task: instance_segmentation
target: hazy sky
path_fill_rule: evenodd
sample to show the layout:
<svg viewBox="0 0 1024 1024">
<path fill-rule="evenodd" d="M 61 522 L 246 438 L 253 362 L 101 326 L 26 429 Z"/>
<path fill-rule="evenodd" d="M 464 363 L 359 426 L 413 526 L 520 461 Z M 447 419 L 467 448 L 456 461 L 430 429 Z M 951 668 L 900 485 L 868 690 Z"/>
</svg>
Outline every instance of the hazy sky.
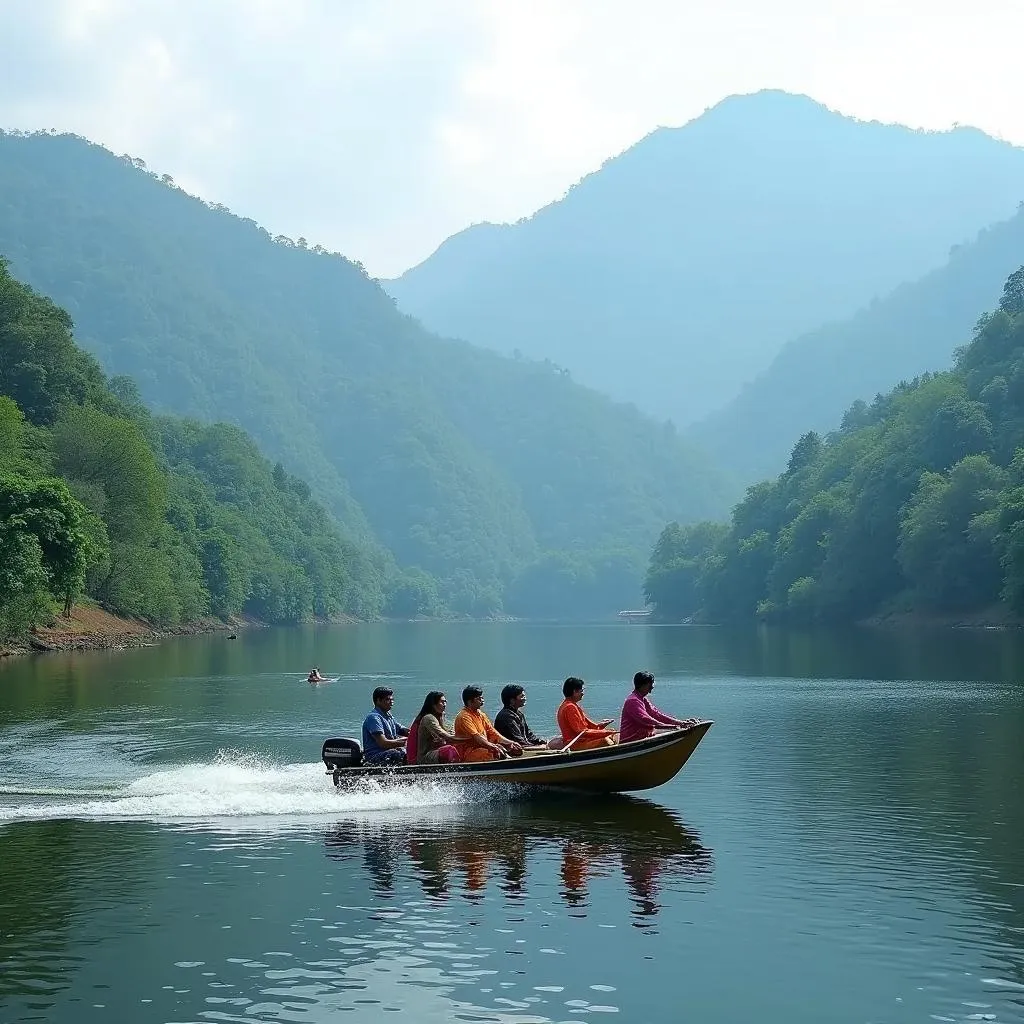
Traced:
<svg viewBox="0 0 1024 1024">
<path fill-rule="evenodd" d="M 935 128 L 968 123 L 1024 145 L 1024 80 L 1020 60 L 1024 4 L 1018 0 L 729 0 L 0 0 L 0 127 L 69 129 L 173 175 L 182 186 L 293 237 L 303 236 L 363 261 L 371 273 L 387 277 L 422 259 L 448 235 L 477 220 L 516 220 L 561 194 L 573 182 L 656 127 L 682 124 L 727 95 L 769 87 L 807 93 L 836 109 L 864 118 Z"/>
</svg>

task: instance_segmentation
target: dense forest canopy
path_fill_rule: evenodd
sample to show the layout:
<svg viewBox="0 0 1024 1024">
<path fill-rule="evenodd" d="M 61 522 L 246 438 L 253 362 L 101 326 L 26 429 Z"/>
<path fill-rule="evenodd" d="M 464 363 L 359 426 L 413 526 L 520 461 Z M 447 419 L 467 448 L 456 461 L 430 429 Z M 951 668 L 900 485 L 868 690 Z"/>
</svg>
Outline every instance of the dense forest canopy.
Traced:
<svg viewBox="0 0 1024 1024">
<path fill-rule="evenodd" d="M 984 229 L 972 242 L 954 248 L 945 265 L 920 279 L 903 285 L 850 318 L 815 330 L 785 345 L 767 370 L 750 383 L 735 400 L 687 433 L 745 484 L 780 472 L 796 439 L 807 430 L 826 432 L 836 424 L 840 412 L 856 400 L 887 391 L 902 380 L 909 380 L 936 367 L 948 365 L 954 350 L 981 316 L 998 298 L 998 286 L 1024 259 L 1024 209 L 1012 218 Z"/>
<path fill-rule="evenodd" d="M 848 410 L 838 431 L 824 438 L 808 431 L 793 448 L 786 470 L 776 479 L 751 486 L 727 525 L 667 526 L 655 546 L 646 580 L 646 594 L 660 616 L 671 621 L 693 616 L 714 621 L 741 620 L 758 616 L 789 621 L 855 620 L 881 613 L 908 610 L 948 614 L 987 613 L 998 604 L 1006 615 L 1024 615 L 1024 267 L 1008 277 L 998 309 L 978 321 L 972 342 L 958 351 L 952 371 L 924 375 L 867 404 L 858 401 Z"/>
<path fill-rule="evenodd" d="M 146 403 L 159 412 L 235 424 L 252 434 L 264 452 L 307 482 L 354 542 L 390 552 L 405 571 L 399 606 L 483 614 L 503 609 L 506 594 L 521 614 L 535 598 L 547 608 L 571 575 L 575 607 L 615 608 L 638 599 L 645 555 L 667 518 L 692 521 L 725 513 L 731 486 L 671 428 L 584 388 L 552 363 L 510 358 L 428 334 L 353 263 L 300 239 L 273 238 L 256 224 L 193 198 L 131 161 L 71 136 L 0 134 L 0 246 L 18 276 L 69 310 L 78 340 L 110 373 L 134 378 Z"/>
<path fill-rule="evenodd" d="M 68 314 L 14 279 L 0 260 L 0 640 L 15 637 L 51 616 L 57 601 L 67 613 L 76 600 L 87 595 L 116 612 L 170 626 L 212 614 L 223 617 L 246 613 L 270 622 L 296 622 L 313 615 L 375 615 L 382 609 L 391 577 L 388 564 L 376 553 L 341 535 L 328 513 L 312 499 L 308 485 L 268 462 L 239 428 L 150 416 L 130 379 L 107 380 L 97 362 L 74 344 Z"/>
<path fill-rule="evenodd" d="M 730 401 L 793 338 L 845 317 L 896 287 L 941 265 L 952 246 L 971 238 L 984 226 L 1012 215 L 1023 195 L 1024 151 L 970 128 L 936 133 L 850 120 L 804 97 L 769 91 L 729 98 L 681 128 L 661 128 L 578 183 L 565 197 L 515 225 L 478 224 L 450 238 L 428 259 L 386 286 L 402 307 L 432 329 L 505 352 L 552 359 L 589 385 L 686 426 Z M 833 408 L 834 416 L 856 393 Z"/>
</svg>

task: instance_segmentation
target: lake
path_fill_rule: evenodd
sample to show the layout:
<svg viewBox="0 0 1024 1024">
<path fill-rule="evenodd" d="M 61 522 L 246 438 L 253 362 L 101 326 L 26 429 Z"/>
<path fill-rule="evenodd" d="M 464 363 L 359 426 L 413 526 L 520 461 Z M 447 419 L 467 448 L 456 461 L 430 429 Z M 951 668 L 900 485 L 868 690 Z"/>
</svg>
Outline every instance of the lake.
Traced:
<svg viewBox="0 0 1024 1024">
<path fill-rule="evenodd" d="M 805 633 L 690 627 L 427 623 L 269 630 L 177 640 L 145 650 L 7 659 L 0 663 L 0 1021 L 206 1022 L 461 1021 L 512 1024 L 617 1019 L 630 1023 L 1024 1021 L 1024 635 L 1014 632 L 861 630 Z M 634 797 L 516 799 L 512 794 L 438 785 L 338 794 L 317 760 L 323 737 L 356 732 L 375 684 L 394 687 L 398 719 L 408 722 L 428 688 L 444 689 L 454 707 L 464 684 L 483 683 L 492 717 L 503 682 L 524 682 L 533 729 L 550 735 L 563 677 L 583 675 L 591 717 L 615 717 L 638 667 L 656 672 L 655 702 L 668 712 L 714 718 L 715 725 L 679 776 L 665 787 Z M 303 681 L 313 663 L 339 680 L 317 688 Z"/>
</svg>

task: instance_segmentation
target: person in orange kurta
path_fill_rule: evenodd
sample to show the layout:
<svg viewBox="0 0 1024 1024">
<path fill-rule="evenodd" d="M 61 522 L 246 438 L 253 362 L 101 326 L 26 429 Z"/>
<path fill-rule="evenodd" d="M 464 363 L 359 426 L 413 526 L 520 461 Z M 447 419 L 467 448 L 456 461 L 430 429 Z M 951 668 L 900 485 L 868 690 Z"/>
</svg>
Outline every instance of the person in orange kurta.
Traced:
<svg viewBox="0 0 1024 1024">
<path fill-rule="evenodd" d="M 564 743 L 568 744 L 572 741 L 570 750 L 575 751 L 615 744 L 615 731 L 605 728 L 611 723 L 611 719 L 600 722 L 594 722 L 587 717 L 581 706 L 585 685 L 583 680 L 575 677 L 568 677 L 563 686 L 564 700 L 557 710 L 556 718 Z"/>
<path fill-rule="evenodd" d="M 458 748 L 462 762 L 485 761 L 521 755 L 523 751 L 521 745 L 499 734 L 482 709 L 484 702 L 483 692 L 478 686 L 467 686 L 462 693 L 464 707 L 455 718 L 453 731 L 456 738 L 454 745 Z"/>
</svg>

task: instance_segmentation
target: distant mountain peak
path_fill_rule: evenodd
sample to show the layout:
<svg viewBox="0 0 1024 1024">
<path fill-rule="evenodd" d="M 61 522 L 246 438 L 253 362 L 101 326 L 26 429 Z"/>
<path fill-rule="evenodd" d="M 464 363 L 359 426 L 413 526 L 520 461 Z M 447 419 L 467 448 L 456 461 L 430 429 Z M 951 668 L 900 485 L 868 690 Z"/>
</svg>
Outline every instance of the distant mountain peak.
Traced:
<svg viewBox="0 0 1024 1024">
<path fill-rule="evenodd" d="M 809 96 L 771 89 L 727 97 L 682 127 L 658 129 L 581 180 L 567 194 L 515 225 L 475 225 L 444 242 L 431 257 L 386 286 L 401 308 L 437 331 L 510 353 L 514 350 L 567 367 L 577 379 L 683 425 L 724 406 L 767 365 L 787 340 L 850 315 L 874 298 L 942 264 L 952 246 L 1013 213 L 1024 192 L 1024 151 L 975 130 L 928 132 L 860 120 L 832 110 Z"/>
</svg>

